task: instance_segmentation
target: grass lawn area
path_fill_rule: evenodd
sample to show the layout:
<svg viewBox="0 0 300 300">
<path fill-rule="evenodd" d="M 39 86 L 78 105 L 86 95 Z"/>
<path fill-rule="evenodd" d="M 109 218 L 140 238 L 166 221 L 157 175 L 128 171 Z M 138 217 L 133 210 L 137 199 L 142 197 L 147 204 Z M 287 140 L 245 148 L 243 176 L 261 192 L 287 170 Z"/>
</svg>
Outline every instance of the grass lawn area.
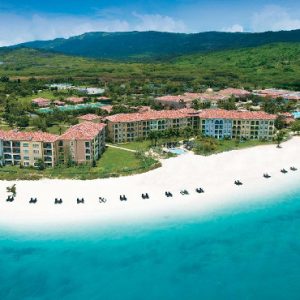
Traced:
<svg viewBox="0 0 300 300">
<path fill-rule="evenodd" d="M 24 103 L 30 104 L 33 99 L 38 98 L 44 98 L 52 100 L 57 100 L 62 96 L 54 96 L 53 91 L 49 90 L 43 90 L 37 94 L 24 97 L 18 97 L 18 100 Z M 60 94 L 65 94 L 65 98 L 66 97 L 69 95 L 68 93 L 63 91 L 59 91 Z"/>
<path fill-rule="evenodd" d="M 18 166 L 7 166 L 0 168 L 0 180 L 14 180 L 18 179 L 23 180 L 35 180 L 43 178 L 80 179 L 84 180 L 89 179 L 103 178 L 142 173 L 160 166 L 158 162 L 151 158 L 140 158 L 136 157 L 135 153 L 113 148 L 107 148 L 106 150 L 98 162 L 96 167 L 92 167 L 88 165 L 73 166 L 68 168 L 64 166 L 58 166 L 54 168 L 48 168 L 42 171 L 32 168 L 21 168 Z"/>
<path fill-rule="evenodd" d="M 151 146 L 151 141 L 149 140 L 143 140 L 145 141 L 140 141 L 125 143 L 115 144 L 115 146 L 123 147 L 124 148 L 133 150 L 142 151 L 147 151 Z"/>
<path fill-rule="evenodd" d="M 273 141 L 248 140 L 244 141 L 230 140 L 218 140 L 211 138 L 200 138 L 196 140 L 197 145 L 194 150 L 195 154 L 204 155 L 209 155 L 223 152 L 228 151 L 240 149 L 252 147 L 262 145 L 275 144 L 275 142 Z"/>
</svg>

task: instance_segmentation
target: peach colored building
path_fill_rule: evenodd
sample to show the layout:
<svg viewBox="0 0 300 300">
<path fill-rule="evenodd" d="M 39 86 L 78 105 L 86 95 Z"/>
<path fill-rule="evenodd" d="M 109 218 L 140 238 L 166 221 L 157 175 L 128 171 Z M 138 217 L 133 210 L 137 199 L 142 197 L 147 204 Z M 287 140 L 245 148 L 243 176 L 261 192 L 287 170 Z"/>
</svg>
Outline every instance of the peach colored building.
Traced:
<svg viewBox="0 0 300 300">
<path fill-rule="evenodd" d="M 90 163 L 99 159 L 105 148 L 105 130 L 106 124 L 97 123 L 89 122 L 84 122 L 73 126 L 70 128 L 63 134 L 59 138 L 58 148 L 59 158 L 59 162 L 65 162 L 69 160 L 79 164 L 86 163 Z"/>
<path fill-rule="evenodd" d="M 135 113 L 119 114 L 106 117 L 108 136 L 111 141 L 115 143 L 125 142 L 147 137 L 150 131 L 163 131 L 170 128 L 177 129 L 181 129 L 187 127 L 191 127 L 196 128 L 198 116 L 197 111 L 190 109 L 181 109 L 177 110 L 150 111 L 142 113 Z"/>
<path fill-rule="evenodd" d="M 5 165 L 11 165 L 36 166 L 38 161 L 41 160 L 44 162 L 45 166 L 52 167 L 57 163 L 57 150 L 58 140 L 59 136 L 43 132 L 22 132 L 14 130 L 6 131 L 0 130 L 0 154 Z"/>
<path fill-rule="evenodd" d="M 41 98 L 37 98 L 32 100 L 32 104 L 37 105 L 37 106 L 43 108 L 41 107 L 46 107 L 50 106 L 51 102 L 49 99 Z"/>
</svg>

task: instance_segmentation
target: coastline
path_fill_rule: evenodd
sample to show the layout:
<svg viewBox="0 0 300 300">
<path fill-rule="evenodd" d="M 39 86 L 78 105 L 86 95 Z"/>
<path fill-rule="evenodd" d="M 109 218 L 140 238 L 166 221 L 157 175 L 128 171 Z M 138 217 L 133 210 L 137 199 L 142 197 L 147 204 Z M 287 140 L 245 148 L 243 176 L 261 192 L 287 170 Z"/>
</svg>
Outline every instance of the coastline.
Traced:
<svg viewBox="0 0 300 300">
<path fill-rule="evenodd" d="M 91 181 L 68 180 L 15 181 L 17 188 L 17 197 L 13 203 L 6 202 L 6 187 L 15 183 L 11 181 L 0 181 L 1 206 L 0 211 L 0 227 L 19 231 L 28 230 L 60 230 L 65 227 L 75 229 L 86 225 L 101 228 L 113 223 L 120 226 L 125 223 L 141 223 L 157 219 L 162 220 L 177 216 L 200 215 L 212 213 L 217 210 L 250 201 L 257 201 L 287 191 L 291 188 L 299 186 L 300 172 L 300 136 L 283 143 L 281 149 L 277 149 L 275 145 L 268 145 L 225 152 L 209 156 L 199 156 L 191 154 L 186 154 L 162 161 L 162 167 L 145 173 L 124 177 L 90 180 Z M 195 189 L 200 186 L 205 190 L 205 194 L 196 194 Z M 62 198 L 64 202 L 60 205 L 54 205 L 54 198 Z M 35 205 L 27 203 L 31 197 L 39 199 Z M 76 197 L 85 199 L 85 204 L 76 204 Z M 98 203 L 99 196 L 107 198 L 107 203 Z M 140 194 L 148 192 L 150 199 L 142 199 Z M 173 195 L 172 199 L 165 197 L 165 191 L 170 191 Z M 235 180 L 241 180 L 244 184 L 240 186 L 233 185 Z M 121 202 L 118 197 L 125 194 L 128 200 Z M 189 195 L 180 195 L 182 189 L 189 190 Z M 269 173 L 272 177 L 268 179 L 263 178 L 263 173 Z M 298 167 L 298 171 L 293 172 L 288 169 L 292 166 Z M 283 168 L 287 169 L 289 173 L 283 174 L 279 171 Z"/>
</svg>

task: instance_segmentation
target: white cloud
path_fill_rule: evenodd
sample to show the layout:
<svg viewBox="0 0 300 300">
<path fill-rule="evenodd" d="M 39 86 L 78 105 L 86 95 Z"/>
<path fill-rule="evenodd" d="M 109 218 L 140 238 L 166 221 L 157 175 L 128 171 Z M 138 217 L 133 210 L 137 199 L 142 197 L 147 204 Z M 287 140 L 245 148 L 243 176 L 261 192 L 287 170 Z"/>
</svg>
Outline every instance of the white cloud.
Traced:
<svg viewBox="0 0 300 300">
<path fill-rule="evenodd" d="M 168 16 L 164 16 L 157 14 L 143 14 L 133 13 L 133 17 L 134 15 L 139 21 L 139 23 L 135 26 L 135 30 L 140 31 L 151 30 L 156 31 L 177 32 L 183 32 L 187 29 L 185 25 L 182 21 L 178 20 L 174 20 L 174 19 Z"/>
<path fill-rule="evenodd" d="M 242 25 L 238 24 L 235 24 L 230 27 L 226 27 L 222 29 L 222 31 L 227 32 L 244 32 L 244 29 Z"/>
<path fill-rule="evenodd" d="M 278 6 L 273 5 L 264 7 L 261 11 L 254 14 L 252 20 L 252 30 L 258 32 L 266 31 L 270 30 L 271 31 L 287 30 L 300 29 L 300 18 L 293 18 L 288 12 L 285 8 Z"/>
<path fill-rule="evenodd" d="M 185 27 L 184 23 L 180 21 L 174 21 L 171 17 L 159 15 L 142 15 L 135 13 L 133 13 L 134 18 L 131 18 L 130 22 L 124 19 L 113 18 L 107 19 L 101 17 L 95 18 L 80 17 L 59 15 L 35 15 L 28 17 L 23 17 L 13 14 L 0 14 L 0 46 L 6 46 L 34 40 L 46 40 L 61 37 L 67 38 L 71 36 L 78 35 L 86 32 L 99 31 L 111 32 L 118 31 L 129 31 L 133 30 L 142 31 L 151 30 L 168 31 L 172 32 L 177 31 L 183 31 Z"/>
</svg>

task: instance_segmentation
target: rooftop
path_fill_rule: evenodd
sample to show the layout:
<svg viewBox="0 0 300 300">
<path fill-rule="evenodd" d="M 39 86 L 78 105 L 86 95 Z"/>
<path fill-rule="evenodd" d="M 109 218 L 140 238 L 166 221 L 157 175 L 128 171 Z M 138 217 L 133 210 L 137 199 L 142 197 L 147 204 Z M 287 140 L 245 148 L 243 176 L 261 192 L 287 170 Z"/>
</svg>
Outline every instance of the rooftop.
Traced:
<svg viewBox="0 0 300 300">
<path fill-rule="evenodd" d="M 66 101 L 74 103 L 83 103 L 84 101 L 84 97 L 70 97 L 66 99 Z"/>
<path fill-rule="evenodd" d="M 255 120 L 274 120 L 278 117 L 276 115 L 270 114 L 260 111 L 254 111 L 256 112 L 248 111 L 241 111 L 217 109 L 206 109 L 208 110 L 203 110 L 199 113 L 199 117 L 201 118 L 208 119 L 234 119 Z"/>
<path fill-rule="evenodd" d="M 60 137 L 57 135 L 39 131 L 37 132 L 25 132 L 13 130 L 7 131 L 0 130 L 0 139 L 6 140 L 19 141 L 24 141 L 45 142 L 55 142 Z"/>
<path fill-rule="evenodd" d="M 106 120 L 113 122 L 133 122 L 146 120 L 167 119 L 184 118 L 195 115 L 196 111 L 192 109 L 181 109 L 179 110 L 171 110 L 153 111 L 149 111 L 141 113 L 134 113 L 118 114 L 106 117 Z"/>
<path fill-rule="evenodd" d="M 86 122 L 81 123 L 73 126 L 68 129 L 64 134 L 59 137 L 59 139 L 64 140 L 89 140 L 94 139 L 96 135 L 106 127 L 106 124 L 100 123 L 95 123 L 86 121 Z"/>
<path fill-rule="evenodd" d="M 89 121 L 98 120 L 102 119 L 101 118 L 101 117 L 95 114 L 84 114 L 86 115 L 79 116 L 78 119 Z"/>
</svg>

